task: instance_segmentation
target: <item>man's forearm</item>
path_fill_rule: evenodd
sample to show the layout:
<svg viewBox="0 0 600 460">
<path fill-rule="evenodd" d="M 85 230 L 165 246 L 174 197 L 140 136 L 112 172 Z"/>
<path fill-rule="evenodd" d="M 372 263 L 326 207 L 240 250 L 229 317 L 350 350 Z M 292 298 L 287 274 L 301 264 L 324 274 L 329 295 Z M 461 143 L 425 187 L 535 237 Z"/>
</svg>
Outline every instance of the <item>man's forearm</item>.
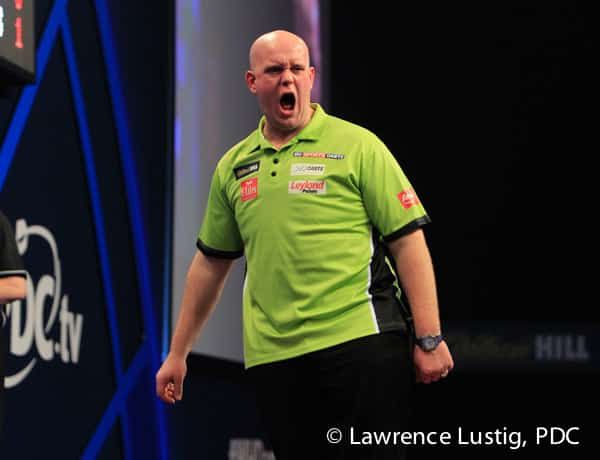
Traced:
<svg viewBox="0 0 600 460">
<path fill-rule="evenodd" d="M 23 299 L 26 295 L 26 282 L 25 278 L 17 276 L 8 276 L 10 277 L 0 278 L 0 304 L 4 304 L 19 299 Z"/>
<path fill-rule="evenodd" d="M 219 299 L 226 279 L 232 265 L 233 260 L 212 258 L 206 256 L 198 250 L 188 270 L 181 307 L 174 334 L 171 343 L 170 353 L 185 358 L 190 351 L 199 334 Z"/>
<path fill-rule="evenodd" d="M 418 230 L 396 240 L 388 245 L 393 256 L 401 285 L 410 305 L 417 336 L 435 335 L 441 332 L 435 277 L 430 254 L 422 230 Z"/>
</svg>

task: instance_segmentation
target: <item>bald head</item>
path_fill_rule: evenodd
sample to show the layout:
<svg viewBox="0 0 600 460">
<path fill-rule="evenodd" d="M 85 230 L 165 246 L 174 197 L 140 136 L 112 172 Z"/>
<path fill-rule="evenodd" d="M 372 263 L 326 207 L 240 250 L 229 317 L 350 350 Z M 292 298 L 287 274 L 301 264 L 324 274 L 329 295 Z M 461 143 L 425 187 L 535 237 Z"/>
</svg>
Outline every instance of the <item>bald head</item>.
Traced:
<svg viewBox="0 0 600 460">
<path fill-rule="evenodd" d="M 302 38 L 290 32 L 283 30 L 276 30 L 262 35 L 255 40 L 250 49 L 249 56 L 249 61 L 250 69 L 255 70 L 258 61 L 260 62 L 270 55 L 276 53 L 281 49 L 286 49 L 295 48 L 305 56 L 305 65 L 309 66 L 309 53 L 307 45 Z"/>
<path fill-rule="evenodd" d="M 308 46 L 299 36 L 284 30 L 276 30 L 260 36 L 251 46 L 249 56 L 250 68 L 245 75 L 247 86 L 251 93 L 257 96 L 258 103 L 265 117 L 265 123 L 263 129 L 264 136 L 275 145 L 281 146 L 308 124 L 314 112 L 311 102 L 311 94 L 315 73 L 315 68 L 310 66 Z"/>
</svg>

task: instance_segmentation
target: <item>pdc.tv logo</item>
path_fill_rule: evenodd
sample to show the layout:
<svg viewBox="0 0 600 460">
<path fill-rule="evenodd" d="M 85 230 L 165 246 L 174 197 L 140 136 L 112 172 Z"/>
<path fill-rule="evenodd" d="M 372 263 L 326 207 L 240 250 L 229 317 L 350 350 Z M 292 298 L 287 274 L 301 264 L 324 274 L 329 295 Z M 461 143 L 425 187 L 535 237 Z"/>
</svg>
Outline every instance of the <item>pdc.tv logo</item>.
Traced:
<svg viewBox="0 0 600 460">
<path fill-rule="evenodd" d="M 39 225 L 28 226 L 24 219 L 19 219 L 15 226 L 15 234 L 18 250 L 21 256 L 26 254 L 32 239 L 38 238 L 42 240 L 45 251 L 51 259 L 51 273 L 43 273 L 37 281 L 28 276 L 26 299 L 13 301 L 7 305 L 8 320 L 9 349 L 13 361 L 18 362 L 17 369 L 5 377 L 5 388 L 15 387 L 24 381 L 39 362 L 58 360 L 65 364 L 75 364 L 79 363 L 82 333 L 84 320 L 83 315 L 69 311 L 69 296 L 64 293 L 60 258 L 55 238 L 47 228 Z M 36 244 L 36 250 L 42 245 Z"/>
</svg>

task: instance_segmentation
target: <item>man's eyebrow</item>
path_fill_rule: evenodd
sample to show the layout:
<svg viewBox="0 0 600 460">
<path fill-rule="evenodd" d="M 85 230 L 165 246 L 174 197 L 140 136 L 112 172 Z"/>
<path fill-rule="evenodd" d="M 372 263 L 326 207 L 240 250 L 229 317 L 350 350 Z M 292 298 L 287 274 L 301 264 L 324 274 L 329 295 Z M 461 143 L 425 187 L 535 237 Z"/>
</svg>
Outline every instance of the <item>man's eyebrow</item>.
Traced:
<svg viewBox="0 0 600 460">
<path fill-rule="evenodd" d="M 282 70 L 286 68 L 286 64 L 269 64 L 264 67 L 264 71 L 266 72 L 273 71 L 278 71 Z M 298 62 L 300 63 L 291 63 L 289 67 L 292 69 L 297 69 L 301 68 L 302 69 L 306 68 L 306 64 Z"/>
<path fill-rule="evenodd" d="M 265 67 L 265 71 L 278 70 L 283 69 L 284 65 L 282 64 L 270 64 L 266 66 Z"/>
</svg>

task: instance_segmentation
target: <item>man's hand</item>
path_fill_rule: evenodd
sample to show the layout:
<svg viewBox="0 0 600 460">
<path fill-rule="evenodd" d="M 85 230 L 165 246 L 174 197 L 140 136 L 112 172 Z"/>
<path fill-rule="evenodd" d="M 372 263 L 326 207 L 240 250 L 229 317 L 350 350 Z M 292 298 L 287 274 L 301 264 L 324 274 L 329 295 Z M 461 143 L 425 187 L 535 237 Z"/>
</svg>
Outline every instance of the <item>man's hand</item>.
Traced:
<svg viewBox="0 0 600 460">
<path fill-rule="evenodd" d="M 183 395 L 183 383 L 187 370 L 185 358 L 173 356 L 169 354 L 156 375 L 156 392 L 158 397 L 166 403 L 173 404 L 177 401 L 181 400 Z"/>
<path fill-rule="evenodd" d="M 423 351 L 418 345 L 414 345 L 414 360 L 417 382 L 427 383 L 426 384 L 437 381 L 441 378 L 447 377 L 449 371 L 454 367 L 454 363 L 451 354 L 445 341 L 442 341 L 434 350 L 427 352 Z"/>
</svg>

